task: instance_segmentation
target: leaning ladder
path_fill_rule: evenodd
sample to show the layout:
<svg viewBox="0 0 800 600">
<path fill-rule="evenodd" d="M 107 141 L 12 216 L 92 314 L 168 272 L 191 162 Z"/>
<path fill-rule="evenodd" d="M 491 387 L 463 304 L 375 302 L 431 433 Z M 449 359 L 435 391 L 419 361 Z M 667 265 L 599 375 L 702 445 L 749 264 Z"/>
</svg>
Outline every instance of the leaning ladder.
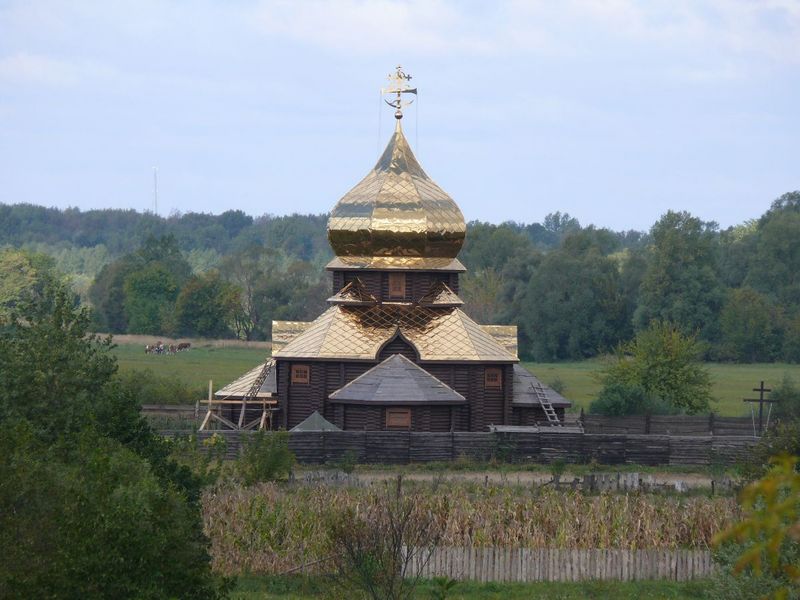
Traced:
<svg viewBox="0 0 800 600">
<path fill-rule="evenodd" d="M 531 387 L 539 402 L 549 423 L 555 426 L 560 426 L 562 425 L 542 385 L 538 382 L 531 382 Z"/>
<path fill-rule="evenodd" d="M 264 365 L 248 391 L 242 399 L 242 403 L 238 423 L 238 429 L 252 429 L 257 423 L 259 429 L 264 429 L 269 418 L 266 403 L 262 403 L 263 407 L 262 415 L 257 419 L 250 423 L 245 424 L 245 420 L 247 403 L 257 397 L 261 387 L 267 378 L 274 364 L 273 360 L 267 359 Z"/>
</svg>

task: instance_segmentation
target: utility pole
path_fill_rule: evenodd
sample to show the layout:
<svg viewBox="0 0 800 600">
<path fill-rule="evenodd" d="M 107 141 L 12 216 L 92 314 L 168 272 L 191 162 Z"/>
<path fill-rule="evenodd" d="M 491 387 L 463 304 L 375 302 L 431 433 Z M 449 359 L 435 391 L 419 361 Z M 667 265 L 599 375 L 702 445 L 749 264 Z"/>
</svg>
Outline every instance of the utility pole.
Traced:
<svg viewBox="0 0 800 600">
<path fill-rule="evenodd" d="M 153 169 L 154 197 L 154 213 L 157 217 L 158 213 L 158 186 L 157 167 L 154 166 Z"/>
</svg>

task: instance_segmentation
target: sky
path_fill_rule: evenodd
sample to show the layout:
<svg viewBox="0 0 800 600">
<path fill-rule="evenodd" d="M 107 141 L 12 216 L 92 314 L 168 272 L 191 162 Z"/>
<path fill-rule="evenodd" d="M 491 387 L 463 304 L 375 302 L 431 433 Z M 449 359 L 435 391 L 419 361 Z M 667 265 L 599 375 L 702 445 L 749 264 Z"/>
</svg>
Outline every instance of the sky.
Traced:
<svg viewBox="0 0 800 600">
<path fill-rule="evenodd" d="M 158 171 L 158 213 L 242 211 L 252 215 L 326 212 L 371 169 L 393 131 L 393 109 L 380 105 L 379 91 L 398 63 L 411 75 L 420 95 L 403 120 L 405 133 L 427 173 L 456 200 L 468 220 L 539 222 L 550 212 L 565 211 L 585 225 L 646 231 L 666 210 L 685 210 L 725 228 L 760 216 L 779 195 L 800 188 L 800 0 L 556 0 L 472 2 L 439 0 L 179 1 L 0 0 L 0 202 L 65 207 L 154 209 L 154 166 Z"/>
</svg>

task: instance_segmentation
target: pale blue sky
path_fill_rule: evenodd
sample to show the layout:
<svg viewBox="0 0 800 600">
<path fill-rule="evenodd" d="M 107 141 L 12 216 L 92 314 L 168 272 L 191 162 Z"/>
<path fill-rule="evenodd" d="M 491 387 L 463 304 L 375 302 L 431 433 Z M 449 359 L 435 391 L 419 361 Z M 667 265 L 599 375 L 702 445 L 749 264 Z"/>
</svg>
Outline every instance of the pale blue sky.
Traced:
<svg viewBox="0 0 800 600">
<path fill-rule="evenodd" d="M 419 105 L 406 111 L 405 132 L 427 172 L 458 201 L 467 219 L 537 221 L 558 209 L 600 227 L 647 229 L 666 209 L 685 209 L 726 226 L 759 216 L 777 195 L 800 187 L 800 0 L 737 1 L 575 1 L 487 2 L 363 0 L 296 2 L 154 2 L 0 0 L 0 203 L 29 202 L 51 206 L 152 208 L 152 166 L 159 168 L 159 213 L 240 209 L 251 214 L 326 211 L 371 168 L 390 135 L 393 120 L 388 106 L 383 109 L 379 139 L 378 90 L 397 63 L 403 64 L 420 90 Z"/>
</svg>

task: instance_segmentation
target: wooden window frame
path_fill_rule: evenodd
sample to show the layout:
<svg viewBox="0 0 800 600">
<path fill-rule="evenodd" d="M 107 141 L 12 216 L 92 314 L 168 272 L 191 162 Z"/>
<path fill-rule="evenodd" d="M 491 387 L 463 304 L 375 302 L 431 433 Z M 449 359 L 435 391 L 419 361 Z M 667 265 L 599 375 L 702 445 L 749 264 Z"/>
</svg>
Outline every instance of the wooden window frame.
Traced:
<svg viewBox="0 0 800 600">
<path fill-rule="evenodd" d="M 388 407 L 385 411 L 386 430 L 411 430 L 412 418 L 411 408 L 403 407 Z M 392 423 L 392 419 L 402 418 L 401 423 Z"/>
<path fill-rule="evenodd" d="M 485 388 L 490 388 L 495 389 L 502 388 L 502 384 L 503 376 L 501 368 L 493 367 L 487 367 L 485 370 L 484 384 Z"/>
<path fill-rule="evenodd" d="M 406 295 L 406 273 L 388 273 L 388 293 L 390 299 L 404 299 Z M 396 292 L 394 290 L 392 285 L 396 282 L 400 283 Z"/>
<path fill-rule="evenodd" d="M 310 382 L 310 366 L 307 364 L 291 364 L 291 383 L 294 384 L 308 385 Z M 300 372 L 301 370 L 305 370 L 305 377 L 302 376 Z"/>
</svg>

